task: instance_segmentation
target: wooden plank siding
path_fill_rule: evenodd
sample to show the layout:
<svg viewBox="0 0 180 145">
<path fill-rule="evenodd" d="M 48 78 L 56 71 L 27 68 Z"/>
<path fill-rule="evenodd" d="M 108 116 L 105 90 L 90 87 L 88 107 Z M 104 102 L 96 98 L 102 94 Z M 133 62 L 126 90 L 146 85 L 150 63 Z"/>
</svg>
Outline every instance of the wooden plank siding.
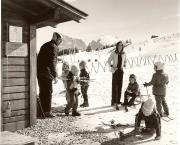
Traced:
<svg viewBox="0 0 180 145">
<path fill-rule="evenodd" d="M 27 43 L 28 45 L 28 52 L 29 50 L 29 42 L 30 38 L 29 34 L 29 26 L 26 20 L 20 17 L 16 16 L 16 14 L 13 15 L 14 18 L 11 17 L 11 19 L 3 18 L 3 22 L 1 23 L 2 25 L 2 46 L 1 53 L 2 60 L 1 58 L 2 76 L 2 101 L 2 130 L 11 131 L 15 131 L 29 126 L 30 124 L 30 97 L 29 93 L 30 89 L 30 70 L 29 65 L 30 67 L 29 51 L 27 57 L 10 57 L 9 55 L 8 59 L 5 54 L 5 43 L 9 41 L 9 30 L 8 30 L 10 25 L 15 26 L 21 26 L 23 29 L 22 43 Z M 11 111 L 10 117 L 6 112 L 6 110 L 9 103 L 10 103 Z M 4 15 L 11 15 L 11 13 L 7 13 L 9 14 L 2 14 L 4 18 Z"/>
<path fill-rule="evenodd" d="M 10 65 L 10 66 L 14 65 L 18 65 L 19 67 L 19 65 L 26 66 L 27 65 L 28 67 L 29 63 L 29 59 L 28 58 L 24 58 L 20 57 L 22 58 L 15 57 L 17 58 L 13 58 L 9 57 L 11 58 L 3 58 L 2 60 L 2 64 L 6 66 L 6 65 Z"/>
<path fill-rule="evenodd" d="M 3 101 L 2 107 L 2 111 L 5 112 L 6 109 L 9 102 L 10 102 L 11 106 L 11 110 L 17 110 L 28 109 L 29 107 L 29 99 L 20 99 L 22 100 L 17 100 Z"/>
<path fill-rule="evenodd" d="M 2 94 L 2 99 L 3 101 L 14 100 L 24 99 L 28 99 L 29 97 L 29 92 L 20 92 L 20 93 L 6 94 Z"/>
<path fill-rule="evenodd" d="M 14 71 L 16 72 L 11 71 L 13 72 L 8 71 L 8 75 L 7 76 L 7 71 L 3 71 L 3 79 L 10 78 L 29 78 L 30 76 L 29 72 L 27 71 L 25 72 L 21 71 L 23 72 Z"/>
<path fill-rule="evenodd" d="M 11 116 L 10 117 L 18 116 L 27 115 L 29 115 L 29 108 L 21 110 L 15 110 L 11 112 Z M 9 117 L 6 113 L 4 113 L 2 114 L 3 118 L 9 118 Z"/>
<path fill-rule="evenodd" d="M 2 126 L 3 130 L 13 131 L 12 132 L 17 130 L 25 128 L 29 126 L 29 120 L 23 120 L 25 121 L 20 121 L 14 122 L 3 124 L 3 128 Z"/>
<path fill-rule="evenodd" d="M 9 86 L 7 87 L 12 86 L 20 86 L 29 85 L 29 78 L 11 78 L 7 77 L 9 78 L 3 79 L 3 85 L 4 87 Z"/>
</svg>

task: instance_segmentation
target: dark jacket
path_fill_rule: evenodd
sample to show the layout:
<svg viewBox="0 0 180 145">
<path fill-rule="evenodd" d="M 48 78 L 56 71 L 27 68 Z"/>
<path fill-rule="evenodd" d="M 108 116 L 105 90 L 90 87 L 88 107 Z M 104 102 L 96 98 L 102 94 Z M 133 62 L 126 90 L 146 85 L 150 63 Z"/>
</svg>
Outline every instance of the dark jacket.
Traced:
<svg viewBox="0 0 180 145">
<path fill-rule="evenodd" d="M 76 78 L 75 77 L 72 73 L 70 70 L 68 75 L 67 76 L 67 80 L 68 78 L 67 83 L 67 91 L 69 91 L 73 92 L 79 89 L 75 88 L 70 89 L 72 88 L 69 87 L 73 84 L 74 80 L 77 84 L 79 84 L 79 80 L 80 79 Z"/>
<path fill-rule="evenodd" d="M 54 40 L 52 40 L 48 42 L 43 45 L 42 46 L 40 49 L 39 53 L 37 57 L 37 73 L 38 77 L 44 77 L 51 80 L 55 78 L 57 75 L 56 70 L 57 60 L 58 52 L 58 48 Z"/>
<path fill-rule="evenodd" d="M 79 78 L 85 77 L 87 79 L 81 79 L 80 85 L 81 84 L 83 86 L 88 86 L 89 84 L 88 80 L 90 79 L 89 73 L 85 70 L 87 69 L 82 69 L 79 76 L 81 77 Z"/>
<path fill-rule="evenodd" d="M 141 108 L 142 108 L 143 104 L 142 104 L 140 109 L 138 113 L 139 114 L 136 114 L 135 124 L 135 128 L 139 128 L 142 120 L 146 121 L 145 122 L 145 127 L 149 129 L 155 129 L 156 131 L 156 135 L 161 135 L 161 121 L 160 116 L 154 107 L 154 110 L 150 116 L 144 116 L 144 115 Z"/>
<path fill-rule="evenodd" d="M 128 85 L 127 90 L 131 90 L 132 92 L 133 93 L 137 95 L 139 95 L 139 86 L 137 82 L 132 83 L 134 84 L 130 83 Z"/>
<path fill-rule="evenodd" d="M 148 83 L 146 83 L 146 86 L 148 86 L 152 85 L 153 87 L 153 95 L 166 95 L 166 86 L 169 82 L 168 77 L 168 75 L 161 71 L 157 71 L 157 72 L 153 74 L 152 80 Z"/>
</svg>

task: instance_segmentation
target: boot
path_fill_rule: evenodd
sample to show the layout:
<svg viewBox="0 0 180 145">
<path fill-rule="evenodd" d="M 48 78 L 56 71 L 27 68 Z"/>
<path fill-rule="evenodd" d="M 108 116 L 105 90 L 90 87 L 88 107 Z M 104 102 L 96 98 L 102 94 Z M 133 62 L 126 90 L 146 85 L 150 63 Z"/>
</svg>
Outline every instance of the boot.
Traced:
<svg viewBox="0 0 180 145">
<path fill-rule="evenodd" d="M 72 116 L 80 116 L 81 114 L 79 112 L 75 111 L 73 113 L 72 111 Z"/>
<path fill-rule="evenodd" d="M 161 138 L 161 136 L 157 136 L 156 135 L 155 140 L 160 140 Z"/>
<path fill-rule="evenodd" d="M 67 111 L 66 107 L 64 110 L 65 115 L 68 116 L 69 116 L 69 111 Z"/>
<path fill-rule="evenodd" d="M 79 106 L 81 107 L 89 107 L 89 104 L 86 100 L 84 103 Z"/>
<path fill-rule="evenodd" d="M 125 111 L 128 112 L 128 108 L 129 107 L 125 106 Z"/>
<path fill-rule="evenodd" d="M 80 106 L 80 107 L 84 107 L 85 102 L 84 104 L 83 102 Z"/>
<path fill-rule="evenodd" d="M 45 117 L 50 118 L 56 117 L 50 112 L 45 112 Z"/>
<path fill-rule="evenodd" d="M 119 110 L 118 104 L 116 104 L 116 110 Z"/>
</svg>

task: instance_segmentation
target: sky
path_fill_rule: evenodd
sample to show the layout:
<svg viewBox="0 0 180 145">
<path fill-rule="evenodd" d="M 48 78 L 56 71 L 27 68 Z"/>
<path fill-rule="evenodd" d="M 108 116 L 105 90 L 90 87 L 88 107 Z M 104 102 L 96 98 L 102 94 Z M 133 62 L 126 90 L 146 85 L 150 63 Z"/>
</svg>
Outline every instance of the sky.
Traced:
<svg viewBox="0 0 180 145">
<path fill-rule="evenodd" d="M 121 40 L 125 40 L 130 39 L 133 41 L 143 41 L 150 38 L 152 34 L 153 35 L 163 36 L 168 34 L 177 33 L 180 31 L 179 27 L 180 17 L 180 11 L 179 13 L 180 5 L 180 0 L 64 0 L 79 9 L 85 12 L 90 15 L 85 20 L 81 20 L 81 24 L 73 21 L 58 24 L 57 28 L 46 27 L 38 29 L 37 33 L 39 40 L 38 38 L 37 46 L 39 47 L 45 42 L 50 40 L 54 31 L 56 31 L 74 38 L 79 38 L 83 40 L 87 44 L 93 40 L 97 40 L 99 38 L 104 35 L 111 35 L 117 37 Z"/>
</svg>

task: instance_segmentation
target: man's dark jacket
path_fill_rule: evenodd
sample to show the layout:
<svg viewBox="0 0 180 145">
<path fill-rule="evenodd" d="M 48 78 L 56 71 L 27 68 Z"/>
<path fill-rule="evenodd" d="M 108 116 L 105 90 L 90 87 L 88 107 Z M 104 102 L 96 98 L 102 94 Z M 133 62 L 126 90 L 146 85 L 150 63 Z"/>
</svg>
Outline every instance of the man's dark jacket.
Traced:
<svg viewBox="0 0 180 145">
<path fill-rule="evenodd" d="M 37 57 L 37 73 L 38 77 L 44 77 L 48 79 L 53 80 L 57 75 L 56 70 L 57 60 L 58 52 L 58 48 L 54 40 L 52 40 L 48 42 L 43 45 L 40 49 L 39 53 Z"/>
</svg>

